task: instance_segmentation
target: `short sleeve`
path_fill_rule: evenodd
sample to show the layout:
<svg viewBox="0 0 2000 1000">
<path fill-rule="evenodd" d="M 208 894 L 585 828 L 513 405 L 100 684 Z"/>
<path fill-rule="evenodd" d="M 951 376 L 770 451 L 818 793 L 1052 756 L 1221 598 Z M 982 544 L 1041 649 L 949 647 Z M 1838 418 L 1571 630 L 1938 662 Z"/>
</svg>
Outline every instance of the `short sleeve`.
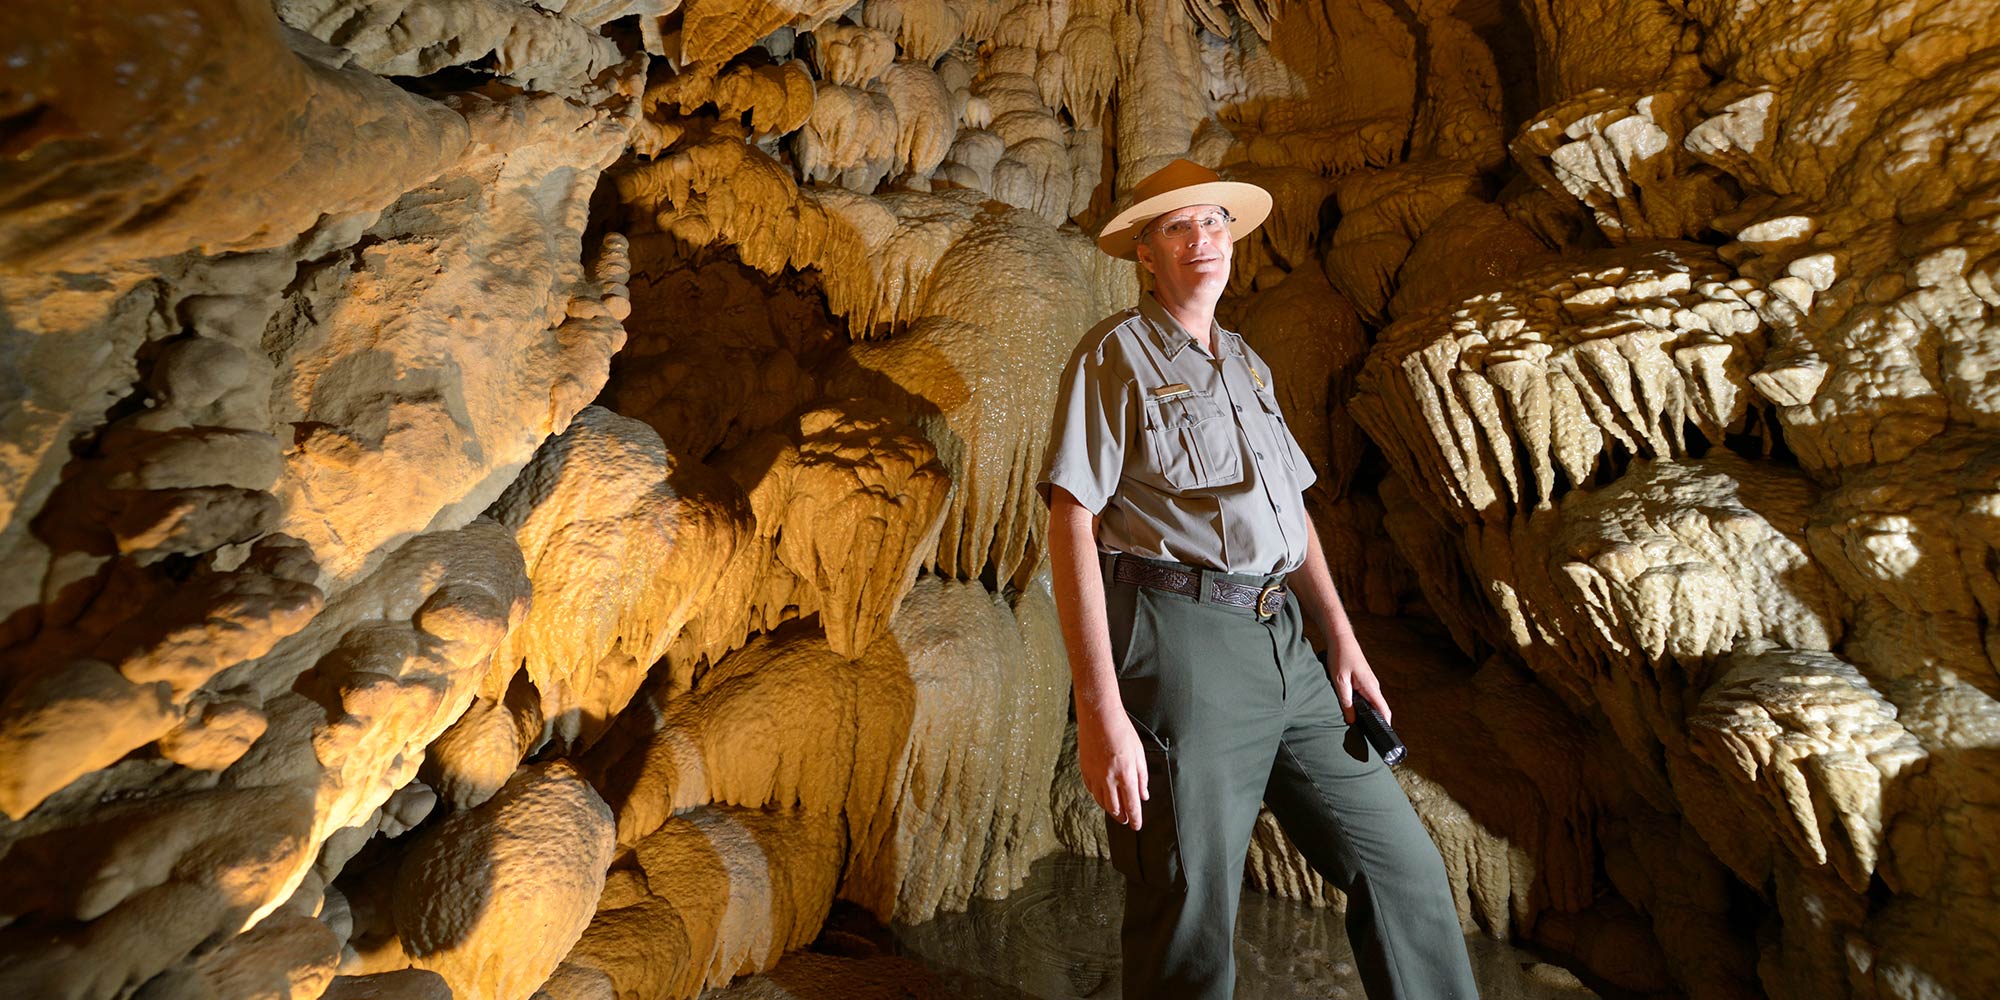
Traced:
<svg viewBox="0 0 2000 1000">
<path fill-rule="evenodd" d="M 1045 504 L 1051 503 L 1051 486 L 1061 486 L 1094 514 L 1100 512 L 1118 488 L 1123 468 L 1127 438 L 1132 425 L 1131 379 L 1106 361 L 1101 342 L 1073 353 L 1060 379 L 1042 470 L 1036 487 Z"/>
</svg>

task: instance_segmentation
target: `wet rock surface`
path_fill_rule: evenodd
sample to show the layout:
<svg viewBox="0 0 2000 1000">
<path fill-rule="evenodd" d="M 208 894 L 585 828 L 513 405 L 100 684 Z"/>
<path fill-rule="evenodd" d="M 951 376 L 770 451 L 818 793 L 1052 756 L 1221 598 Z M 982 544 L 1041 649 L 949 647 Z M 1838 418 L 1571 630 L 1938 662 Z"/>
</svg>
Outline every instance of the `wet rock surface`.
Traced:
<svg viewBox="0 0 2000 1000">
<path fill-rule="evenodd" d="M 807 951 L 788 957 L 771 970 L 702 995 L 704 1000 L 830 1000 L 856 998 L 1015 1000 L 1114 1000 L 1119 997 L 1118 928 L 1123 897 L 1123 880 L 1107 861 L 1057 853 L 1035 864 L 1026 883 L 1003 900 L 976 900 L 965 912 L 945 914 L 919 924 L 874 925 L 862 914 L 835 911 L 820 939 Z M 1362 1000 L 1364 995 L 1338 911 L 1247 891 L 1239 911 L 1237 935 L 1238 1000 Z M 1598 996 L 1567 970 L 1543 962 L 1528 953 L 1482 936 L 1466 938 L 1484 1000 L 1587 1000 Z"/>
</svg>

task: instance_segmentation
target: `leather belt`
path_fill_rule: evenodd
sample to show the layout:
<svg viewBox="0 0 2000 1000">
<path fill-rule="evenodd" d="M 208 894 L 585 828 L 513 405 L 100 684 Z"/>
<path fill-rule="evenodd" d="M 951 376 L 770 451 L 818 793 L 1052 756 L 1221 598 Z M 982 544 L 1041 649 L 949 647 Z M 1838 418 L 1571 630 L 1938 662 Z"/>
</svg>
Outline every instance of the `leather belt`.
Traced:
<svg viewBox="0 0 2000 1000">
<path fill-rule="evenodd" d="M 1282 609 L 1287 592 L 1281 584 L 1269 584 L 1262 587 L 1210 578 L 1205 593 L 1201 573 L 1120 554 L 1114 559 L 1113 578 L 1118 582 L 1175 593 L 1202 602 L 1253 611 L 1259 618 L 1269 618 Z"/>
</svg>

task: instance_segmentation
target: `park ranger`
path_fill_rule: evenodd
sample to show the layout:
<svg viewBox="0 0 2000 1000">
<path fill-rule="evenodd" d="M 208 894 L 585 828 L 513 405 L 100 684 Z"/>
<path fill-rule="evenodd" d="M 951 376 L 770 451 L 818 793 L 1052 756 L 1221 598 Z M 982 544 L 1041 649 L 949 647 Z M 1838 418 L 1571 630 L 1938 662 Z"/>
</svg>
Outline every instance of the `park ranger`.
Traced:
<svg viewBox="0 0 2000 1000">
<path fill-rule="evenodd" d="M 1136 185 L 1134 203 L 1104 227 L 1097 244 L 1114 257 L 1137 260 L 1153 281 L 1137 308 L 1110 317 L 1083 337 L 1062 374 L 1040 489 L 1048 504 L 1055 593 L 1072 672 L 1081 769 L 1089 791 L 1106 812 L 1113 858 L 1128 886 L 1121 937 L 1126 1000 L 1229 1000 L 1234 985 L 1234 926 L 1247 848 L 1262 800 L 1317 871 L 1348 894 L 1347 927 L 1363 982 L 1372 1000 L 1474 1000 L 1476 992 L 1442 861 L 1396 781 L 1367 743 L 1350 732 L 1355 691 L 1390 713 L 1337 595 L 1301 495 L 1316 477 L 1276 404 L 1274 374 L 1239 336 L 1216 325 L 1213 312 L 1229 278 L 1233 244 L 1269 215 L 1270 194 L 1178 159 Z M 1302 632 L 1303 613 L 1313 614 L 1328 642 L 1323 668 Z"/>
</svg>

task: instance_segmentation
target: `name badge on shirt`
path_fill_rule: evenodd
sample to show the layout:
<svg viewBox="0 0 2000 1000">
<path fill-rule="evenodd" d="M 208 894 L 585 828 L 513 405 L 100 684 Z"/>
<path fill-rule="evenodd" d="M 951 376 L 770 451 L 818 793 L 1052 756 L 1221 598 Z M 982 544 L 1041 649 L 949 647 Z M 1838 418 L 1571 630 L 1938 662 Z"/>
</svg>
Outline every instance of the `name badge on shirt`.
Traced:
<svg viewBox="0 0 2000 1000">
<path fill-rule="evenodd" d="M 1193 393 L 1191 388 L 1186 382 L 1175 382 L 1151 390 L 1151 394 L 1156 401 L 1164 401 Z"/>
</svg>

